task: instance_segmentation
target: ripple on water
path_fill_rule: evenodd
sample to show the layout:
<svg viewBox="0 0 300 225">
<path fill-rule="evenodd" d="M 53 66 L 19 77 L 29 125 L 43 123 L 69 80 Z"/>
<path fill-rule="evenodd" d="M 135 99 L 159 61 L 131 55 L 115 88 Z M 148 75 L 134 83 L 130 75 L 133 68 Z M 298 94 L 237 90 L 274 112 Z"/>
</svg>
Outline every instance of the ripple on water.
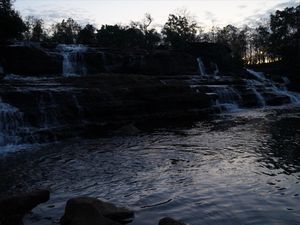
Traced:
<svg viewBox="0 0 300 225">
<path fill-rule="evenodd" d="M 150 133 L 144 133 L 136 137 L 117 137 L 62 143 L 47 146 L 38 151 L 20 153 L 1 159 L 0 176 L 5 181 L 0 183 L 0 193 L 4 195 L 12 190 L 21 190 L 34 187 L 49 187 L 53 194 L 49 202 L 35 209 L 33 214 L 27 218 L 25 224 L 38 225 L 55 224 L 61 216 L 66 200 L 74 196 L 85 195 L 93 196 L 132 208 L 136 211 L 136 217 L 132 225 L 154 225 L 161 217 L 168 216 L 183 220 L 190 224 L 220 224 L 224 225 L 257 224 L 271 225 L 278 224 L 297 224 L 300 220 L 299 189 L 300 173 L 299 134 L 293 131 L 300 129 L 300 118 L 273 110 L 269 111 L 238 112 L 221 120 L 196 124 L 190 128 L 178 128 L 174 130 L 163 129 Z M 287 113 L 292 114 L 291 108 Z M 279 120 L 277 114 L 281 115 Z"/>
</svg>

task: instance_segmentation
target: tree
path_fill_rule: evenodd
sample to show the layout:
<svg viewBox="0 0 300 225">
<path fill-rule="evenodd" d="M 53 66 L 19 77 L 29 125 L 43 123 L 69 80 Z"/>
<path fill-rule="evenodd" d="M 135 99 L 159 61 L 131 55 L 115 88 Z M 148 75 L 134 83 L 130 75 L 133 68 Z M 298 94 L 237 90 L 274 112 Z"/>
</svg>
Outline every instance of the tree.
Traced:
<svg viewBox="0 0 300 225">
<path fill-rule="evenodd" d="M 185 48 L 187 42 L 192 42 L 196 40 L 197 29 L 198 27 L 196 22 L 192 20 L 191 20 L 185 15 L 178 15 L 170 14 L 168 18 L 168 20 L 165 24 L 163 28 L 162 33 L 164 35 L 164 39 L 166 43 L 171 43 L 172 47 L 177 49 L 181 49 Z"/>
<path fill-rule="evenodd" d="M 153 18 L 151 15 L 152 14 L 146 13 L 145 16 L 141 22 L 139 21 L 132 21 L 130 25 L 130 27 L 141 30 L 144 34 L 148 32 L 149 30 L 150 25 L 151 25 L 154 19 Z"/>
<path fill-rule="evenodd" d="M 241 60 L 245 57 L 246 53 L 247 44 L 246 37 L 246 30 L 241 30 L 236 27 L 232 25 L 228 25 L 222 29 L 218 30 L 217 34 L 216 35 L 216 42 L 227 45 L 231 50 L 234 58 L 237 60 Z"/>
<path fill-rule="evenodd" d="M 96 35 L 97 41 L 97 43 L 103 46 L 110 47 L 118 47 L 119 45 L 123 45 L 123 41 L 122 39 L 123 33 L 122 35 L 123 29 L 121 26 L 117 25 L 102 25 L 101 29 L 98 30 Z"/>
<path fill-rule="evenodd" d="M 255 53 L 255 63 L 265 63 L 267 59 L 267 58 L 271 58 L 270 54 L 270 35 L 271 35 L 268 27 L 260 25 L 260 26 L 255 29 L 254 28 L 252 43 L 253 41 L 253 46 Z"/>
<path fill-rule="evenodd" d="M 13 40 L 22 38 L 22 33 L 26 30 L 26 26 L 23 21 L 18 12 L 13 9 L 11 0 L 0 0 L 0 42 L 6 42 L 10 40 Z"/>
<path fill-rule="evenodd" d="M 144 42 L 142 46 L 139 46 L 146 49 L 152 49 L 156 47 L 161 40 L 161 37 L 159 33 L 153 28 L 150 29 L 150 25 L 151 25 L 154 19 L 153 18 L 149 13 L 146 13 L 144 19 L 140 22 L 137 21 L 137 22 L 132 21 L 130 25 L 131 28 L 137 29 L 141 31 L 143 33 L 144 37 Z"/>
<path fill-rule="evenodd" d="M 132 27 L 124 27 L 117 25 L 111 26 L 113 25 L 103 25 L 100 30 L 97 31 L 97 42 L 101 45 L 107 47 L 129 48 L 135 48 L 144 46 L 145 41 L 143 32 L 140 29 Z"/>
<path fill-rule="evenodd" d="M 34 22 L 34 24 L 32 30 L 32 36 L 31 40 L 34 41 L 43 41 L 44 37 L 45 37 L 44 28 L 43 29 L 44 23 L 42 19 L 36 19 Z"/>
<path fill-rule="evenodd" d="M 46 38 L 46 33 L 44 27 L 44 21 L 41 19 L 36 18 L 32 16 L 28 16 L 26 19 L 25 23 L 27 28 L 27 30 L 24 34 L 25 39 L 27 40 L 39 42 L 40 41 L 44 41 Z"/>
<path fill-rule="evenodd" d="M 53 35 L 52 39 L 57 42 L 67 44 L 75 44 L 77 39 L 78 33 L 80 32 L 81 28 L 79 24 L 71 18 L 66 19 L 68 20 L 62 20 L 62 22 L 60 23 L 58 23 L 52 26 L 53 34 Z"/>
<path fill-rule="evenodd" d="M 271 33 L 270 38 L 271 46 L 270 50 L 271 50 L 273 54 L 284 60 L 285 62 L 290 63 L 297 66 L 300 59 L 300 4 L 298 7 L 294 7 L 286 8 L 281 11 L 277 11 L 271 15 L 270 25 Z"/>
<path fill-rule="evenodd" d="M 78 37 L 77 43 L 84 44 L 92 44 L 96 43 L 96 29 L 93 25 L 89 24 L 88 24 L 79 32 Z"/>
</svg>

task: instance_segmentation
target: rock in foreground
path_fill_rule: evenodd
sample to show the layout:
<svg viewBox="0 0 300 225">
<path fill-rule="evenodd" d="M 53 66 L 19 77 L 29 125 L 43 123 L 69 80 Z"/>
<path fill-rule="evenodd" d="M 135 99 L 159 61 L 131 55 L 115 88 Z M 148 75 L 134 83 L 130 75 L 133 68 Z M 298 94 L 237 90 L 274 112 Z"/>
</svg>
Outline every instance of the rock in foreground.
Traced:
<svg viewBox="0 0 300 225">
<path fill-rule="evenodd" d="M 87 197 L 78 197 L 69 200 L 66 205 L 65 212 L 63 216 L 60 221 L 62 225 L 116 225 L 123 224 L 130 221 L 134 216 L 134 212 L 124 208 L 118 207 L 110 203 L 104 202 L 95 198 Z"/>
<path fill-rule="evenodd" d="M 0 225 L 18 225 L 22 223 L 22 220 L 25 214 L 29 212 L 39 204 L 42 203 L 49 201 L 50 193 L 48 190 L 39 190 L 37 191 L 36 191 L 16 196 L 0 199 Z"/>
<path fill-rule="evenodd" d="M 180 221 L 175 220 L 169 217 L 166 217 L 160 220 L 158 225 L 186 225 L 186 224 Z"/>
</svg>

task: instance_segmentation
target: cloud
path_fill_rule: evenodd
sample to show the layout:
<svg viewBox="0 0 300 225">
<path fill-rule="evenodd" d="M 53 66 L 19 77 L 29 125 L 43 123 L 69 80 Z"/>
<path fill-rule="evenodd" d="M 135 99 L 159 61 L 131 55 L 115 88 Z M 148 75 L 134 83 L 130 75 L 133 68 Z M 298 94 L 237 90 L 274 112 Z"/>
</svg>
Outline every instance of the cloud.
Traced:
<svg viewBox="0 0 300 225">
<path fill-rule="evenodd" d="M 248 7 L 247 5 L 238 5 L 237 7 L 240 9 L 244 9 Z"/>
<path fill-rule="evenodd" d="M 213 13 L 209 11 L 205 11 L 204 14 L 204 16 L 207 21 L 212 21 L 210 22 L 214 23 L 218 21 L 217 16 Z"/>
<path fill-rule="evenodd" d="M 278 4 L 268 10 L 267 13 L 270 14 L 274 13 L 277 10 L 281 10 L 287 7 L 295 7 L 299 5 L 300 5 L 300 2 L 299 1 L 295 1 L 294 0 L 290 1 Z"/>
<path fill-rule="evenodd" d="M 257 24 L 263 23 L 263 24 L 267 22 L 271 14 L 272 14 L 277 10 L 282 10 L 287 7 L 295 7 L 299 5 L 300 5 L 300 2 L 292 0 L 293 1 L 289 1 L 282 3 L 280 3 L 268 9 L 263 10 L 259 8 L 253 11 L 253 15 L 250 16 L 244 19 L 243 24 L 246 24 L 250 26 L 257 26 Z"/>
<path fill-rule="evenodd" d="M 31 8 L 27 8 L 22 11 L 22 15 L 25 17 L 30 16 L 28 15 L 38 18 L 42 18 L 45 22 L 47 27 L 55 23 L 62 21 L 63 19 L 72 18 L 81 25 L 84 25 L 88 23 L 95 24 L 95 19 L 89 15 L 89 13 L 83 10 L 76 8 L 77 9 L 62 8 L 58 9 L 54 8 L 48 9 L 41 9 L 38 11 L 35 9 Z"/>
</svg>

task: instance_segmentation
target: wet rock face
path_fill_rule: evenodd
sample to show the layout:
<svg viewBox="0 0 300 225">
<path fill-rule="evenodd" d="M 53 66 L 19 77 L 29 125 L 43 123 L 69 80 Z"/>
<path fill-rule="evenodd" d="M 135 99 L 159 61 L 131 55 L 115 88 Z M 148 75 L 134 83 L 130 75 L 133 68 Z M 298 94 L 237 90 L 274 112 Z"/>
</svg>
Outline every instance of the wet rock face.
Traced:
<svg viewBox="0 0 300 225">
<path fill-rule="evenodd" d="M 94 49 L 90 49 L 82 55 L 83 57 L 89 74 L 94 74 L 103 72 L 126 73 L 140 74 L 155 75 L 167 75 L 198 74 L 198 69 L 196 59 L 195 57 L 187 53 L 174 51 L 155 51 L 150 53 L 146 52 L 134 52 L 118 51 L 108 50 Z"/>
<path fill-rule="evenodd" d="M 11 197 L 0 199 L 0 224 L 3 225 L 18 225 L 22 223 L 22 220 L 25 214 L 28 213 L 39 204 L 49 201 L 50 193 L 48 190 L 39 190 L 33 192 Z"/>
<path fill-rule="evenodd" d="M 3 69 L 6 74 L 13 74 L 34 76 L 57 75 L 62 73 L 62 67 L 63 59 L 61 55 L 51 52 L 47 51 L 47 52 L 42 49 L 33 47 L 21 46 L 7 46 L 5 47 L 0 47 L 0 61 L 2 61 Z"/>
<path fill-rule="evenodd" d="M 60 221 L 62 225 L 84 225 L 82 224 L 89 225 L 118 225 L 126 223 L 131 221 L 134 216 L 134 212 L 128 209 L 116 206 L 110 203 L 99 200 L 95 198 L 87 197 L 78 197 L 69 200 L 66 205 L 64 214 Z"/>
<path fill-rule="evenodd" d="M 180 221 L 175 220 L 169 217 L 166 217 L 160 220 L 158 225 L 186 225 L 186 224 Z"/>
<path fill-rule="evenodd" d="M 158 80 L 148 76 L 134 75 L 100 75 L 102 76 L 79 77 L 24 81 L 20 80 L 17 81 L 13 80 L 0 83 L 0 94 L 3 104 L 12 110 L 5 110 L 7 121 L 1 120 L 5 123 L 19 124 L 16 126 L 11 126 L 9 130 L 5 129 L 8 137 L 16 136 L 16 142 L 8 144 L 29 143 L 37 143 L 50 142 L 78 136 L 83 137 L 98 137 L 106 134 L 114 130 L 119 130 L 119 134 L 123 135 L 138 134 L 139 123 L 143 123 L 149 121 L 164 121 L 179 118 L 183 119 L 196 117 L 201 118 L 207 116 L 207 112 L 201 111 L 210 107 L 210 98 L 206 96 L 204 92 L 197 92 L 185 85 L 165 85 Z M 138 127 L 129 126 L 123 126 L 127 124 L 134 124 Z"/>
</svg>

